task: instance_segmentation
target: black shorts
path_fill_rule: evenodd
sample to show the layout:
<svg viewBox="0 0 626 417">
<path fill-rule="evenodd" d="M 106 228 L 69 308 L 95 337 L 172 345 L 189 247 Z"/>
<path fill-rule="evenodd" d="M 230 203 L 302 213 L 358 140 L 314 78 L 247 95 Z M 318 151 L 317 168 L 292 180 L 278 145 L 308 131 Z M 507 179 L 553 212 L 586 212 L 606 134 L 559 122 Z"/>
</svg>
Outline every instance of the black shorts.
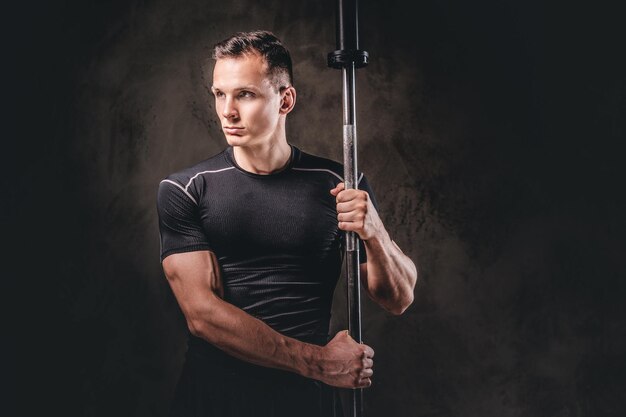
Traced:
<svg viewBox="0 0 626 417">
<path fill-rule="evenodd" d="M 202 341 L 190 342 L 182 371 L 176 389 L 169 416 L 174 417 L 343 417 L 339 390 L 317 381 L 305 378 L 290 372 L 256 366 L 229 356 Z"/>
</svg>

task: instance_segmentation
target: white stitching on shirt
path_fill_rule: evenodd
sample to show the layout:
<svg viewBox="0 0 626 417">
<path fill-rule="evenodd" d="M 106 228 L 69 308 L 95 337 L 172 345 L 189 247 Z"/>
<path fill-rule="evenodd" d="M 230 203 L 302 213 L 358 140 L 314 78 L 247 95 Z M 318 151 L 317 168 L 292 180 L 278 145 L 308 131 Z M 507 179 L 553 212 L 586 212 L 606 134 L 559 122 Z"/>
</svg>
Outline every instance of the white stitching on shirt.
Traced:
<svg viewBox="0 0 626 417">
<path fill-rule="evenodd" d="M 170 183 L 174 185 L 183 191 L 194 203 L 194 204 L 198 205 L 197 201 L 193 197 L 188 191 L 189 186 L 190 186 L 194 179 L 203 174 L 212 173 L 216 173 L 225 171 L 235 169 L 235 167 L 228 167 L 223 169 L 215 170 L 210 170 L 199 172 L 192 177 L 191 177 L 185 187 L 183 187 L 179 184 L 171 180 L 166 179 L 161 181 L 161 183 L 166 182 Z M 330 170 L 326 169 L 318 169 L 296 168 L 292 168 L 293 170 L 300 171 L 326 172 L 331 174 L 338 178 L 339 180 L 344 181 L 343 177 Z M 357 185 L 360 183 L 364 175 L 362 172 L 357 181 Z"/>
<path fill-rule="evenodd" d="M 228 167 L 223 169 L 215 170 L 210 170 L 199 172 L 192 177 L 190 179 L 184 188 L 179 184 L 173 181 L 166 179 L 161 181 L 161 183 L 166 182 L 170 183 L 176 186 L 182 190 L 194 203 L 194 204 L 198 205 L 197 201 L 191 195 L 188 191 L 189 187 L 195 178 L 202 174 L 211 173 L 216 173 L 236 168 L 234 167 Z"/>
<path fill-rule="evenodd" d="M 202 174 L 209 173 L 215 173 L 224 171 L 232 169 L 235 169 L 235 167 L 227 167 L 229 168 L 218 169 L 220 170 L 207 171 L 203 171 L 196 174 L 192 177 L 191 177 L 189 181 L 185 187 L 185 191 L 190 186 L 193 180 L 197 177 Z"/>
<path fill-rule="evenodd" d="M 312 171 L 325 172 L 329 173 L 333 175 L 342 181 L 343 181 L 343 178 L 334 172 L 330 170 L 326 169 L 315 169 L 297 168 L 293 168 L 293 170 L 304 171 Z"/>
<path fill-rule="evenodd" d="M 327 172 L 333 175 L 342 181 L 344 181 L 343 177 L 340 176 L 334 172 L 330 170 L 326 169 L 315 169 L 297 168 L 293 168 L 293 170 L 304 171 L 312 171 Z M 364 174 L 362 172 L 357 181 L 357 185 L 362 179 Z"/>
<path fill-rule="evenodd" d="M 162 180 L 161 183 L 165 182 L 170 183 L 174 185 L 180 189 L 197 205 L 198 205 L 196 201 L 188 192 L 188 191 L 179 184 L 173 181 L 165 179 L 166 180 Z"/>
</svg>

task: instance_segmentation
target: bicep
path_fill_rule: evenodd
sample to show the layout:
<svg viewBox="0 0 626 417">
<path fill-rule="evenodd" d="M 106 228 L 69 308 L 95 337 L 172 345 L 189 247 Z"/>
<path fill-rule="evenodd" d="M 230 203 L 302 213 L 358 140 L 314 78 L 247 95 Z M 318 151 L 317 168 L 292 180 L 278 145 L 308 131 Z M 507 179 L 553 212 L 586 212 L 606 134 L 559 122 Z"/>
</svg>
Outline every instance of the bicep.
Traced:
<svg viewBox="0 0 626 417">
<path fill-rule="evenodd" d="M 194 252 L 175 253 L 168 256 L 163 260 L 163 269 L 172 290 L 185 316 L 189 319 L 210 307 L 211 300 L 216 297 L 223 298 L 223 288 L 220 270 L 215 253 L 208 251 L 192 251 Z"/>
</svg>

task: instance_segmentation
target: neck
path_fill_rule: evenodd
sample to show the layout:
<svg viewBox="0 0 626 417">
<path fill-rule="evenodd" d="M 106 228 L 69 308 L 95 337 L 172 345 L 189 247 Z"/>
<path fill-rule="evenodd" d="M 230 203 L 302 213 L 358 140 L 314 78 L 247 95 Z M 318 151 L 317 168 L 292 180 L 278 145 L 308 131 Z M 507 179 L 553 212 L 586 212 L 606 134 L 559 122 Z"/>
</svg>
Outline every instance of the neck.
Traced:
<svg viewBox="0 0 626 417">
<path fill-rule="evenodd" d="M 288 164 L 291 156 L 291 148 L 285 140 L 277 143 L 267 144 L 262 146 L 250 147 L 233 146 L 233 153 L 235 160 L 240 167 L 246 171 L 256 174 L 265 175 L 281 170 Z"/>
</svg>

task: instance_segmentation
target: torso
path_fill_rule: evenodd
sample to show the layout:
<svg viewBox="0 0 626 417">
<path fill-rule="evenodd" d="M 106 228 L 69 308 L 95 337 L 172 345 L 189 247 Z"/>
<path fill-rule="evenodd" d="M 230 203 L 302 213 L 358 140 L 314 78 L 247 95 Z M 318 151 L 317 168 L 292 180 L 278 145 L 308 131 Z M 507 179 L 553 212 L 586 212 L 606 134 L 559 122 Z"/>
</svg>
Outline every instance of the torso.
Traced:
<svg viewBox="0 0 626 417">
<path fill-rule="evenodd" d="M 328 192 L 342 180 L 343 168 L 339 163 L 305 153 L 294 147 L 290 164 L 280 172 L 268 175 L 259 175 L 246 172 L 235 164 L 231 148 L 191 168 L 170 176 L 164 182 L 185 190 L 187 198 L 195 199 L 197 219 L 206 237 L 206 248 L 215 253 L 221 266 L 225 300 L 262 320 L 276 330 L 286 335 L 303 340 L 316 340 L 323 343 L 327 337 L 332 297 L 341 268 L 341 233 L 337 227 L 335 198 Z M 163 251 L 176 252 L 175 248 L 164 247 Z"/>
</svg>

